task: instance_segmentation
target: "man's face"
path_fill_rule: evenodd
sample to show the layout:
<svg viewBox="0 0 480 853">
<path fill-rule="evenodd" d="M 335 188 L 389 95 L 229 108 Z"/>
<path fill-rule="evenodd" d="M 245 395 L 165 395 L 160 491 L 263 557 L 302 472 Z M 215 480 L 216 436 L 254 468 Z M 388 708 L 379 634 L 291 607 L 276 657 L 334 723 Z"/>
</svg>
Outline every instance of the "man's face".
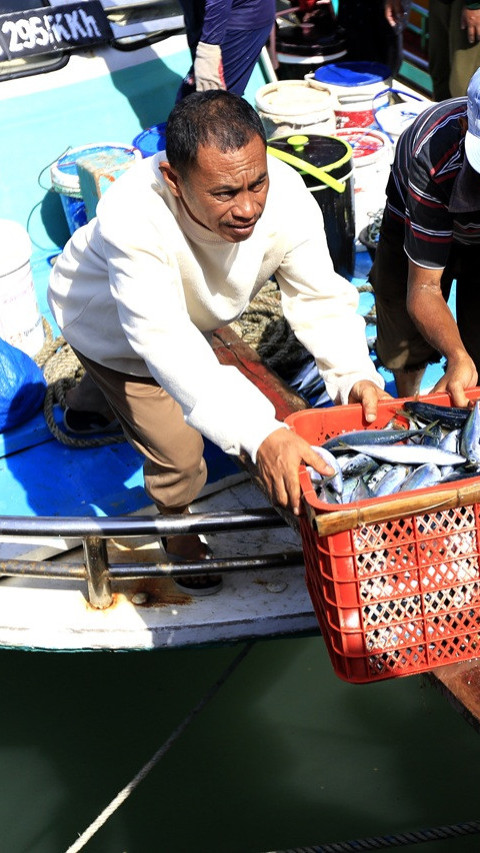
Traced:
<svg viewBox="0 0 480 853">
<path fill-rule="evenodd" d="M 229 242 L 236 243 L 246 240 L 251 234 L 265 207 L 269 183 L 267 169 L 265 145 L 260 137 L 256 135 L 242 148 L 224 153 L 211 146 L 199 146 L 197 160 L 184 179 L 169 166 L 162 164 L 161 170 L 171 190 L 183 203 L 189 214 L 194 220 Z"/>
</svg>

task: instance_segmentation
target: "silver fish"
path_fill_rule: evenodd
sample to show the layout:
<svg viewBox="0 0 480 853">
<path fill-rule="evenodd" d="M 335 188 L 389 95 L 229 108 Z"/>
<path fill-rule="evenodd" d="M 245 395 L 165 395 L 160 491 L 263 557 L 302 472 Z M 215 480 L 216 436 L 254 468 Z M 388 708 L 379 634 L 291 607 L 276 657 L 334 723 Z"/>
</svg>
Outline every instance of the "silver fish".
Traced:
<svg viewBox="0 0 480 853">
<path fill-rule="evenodd" d="M 330 439 L 321 446 L 329 451 L 338 450 L 345 450 L 346 447 L 357 449 L 357 445 L 367 442 L 370 444 L 390 444 L 405 440 L 413 436 L 420 435 L 428 431 L 430 426 L 410 430 L 406 429 L 390 429 L 392 428 L 362 430 L 342 433 L 337 436 Z"/>
<path fill-rule="evenodd" d="M 371 492 L 374 493 L 379 483 L 382 479 L 394 466 L 390 463 L 383 463 L 368 477 L 366 481 Z"/>
<path fill-rule="evenodd" d="M 343 490 L 343 476 L 340 467 L 336 458 L 330 451 L 322 446 L 312 446 L 312 448 L 327 464 L 331 466 L 335 473 L 332 477 L 327 478 L 323 476 L 323 479 L 328 481 L 333 489 L 337 494 L 341 495 Z M 308 465 L 308 468 L 311 478 L 313 469 Z M 315 477 L 319 476 L 317 471 Z"/>
<path fill-rule="evenodd" d="M 363 500 L 367 500 L 368 498 L 373 497 L 367 485 L 361 476 L 358 480 L 357 484 L 352 493 L 351 498 L 351 502 L 355 502 Z"/>
<path fill-rule="evenodd" d="M 400 465 L 396 465 L 386 472 L 374 489 L 372 489 L 369 482 L 369 487 L 372 492 L 373 496 L 378 497 L 392 494 L 400 490 L 410 470 L 409 466 Z"/>
<path fill-rule="evenodd" d="M 351 476 L 344 479 L 344 486 L 342 494 L 342 503 L 347 504 L 352 500 L 352 495 L 354 491 L 358 484 L 360 477 L 358 476 Z"/>
<path fill-rule="evenodd" d="M 440 469 L 437 465 L 429 463 L 425 463 L 427 464 L 421 465 L 414 470 L 410 472 L 403 482 L 399 490 L 400 491 L 407 491 L 419 488 L 424 488 L 438 484 L 442 479 L 442 473 Z"/>
<path fill-rule="evenodd" d="M 421 438 L 421 443 L 426 446 L 432 446 L 436 447 L 440 446 L 441 441 L 443 437 L 443 431 L 441 425 L 434 423 L 430 427 Z"/>
<path fill-rule="evenodd" d="M 352 446 L 346 445 L 351 449 L 355 449 L 359 452 L 364 453 L 373 457 L 393 464 L 416 465 L 420 465 L 429 462 L 440 466 L 460 464 L 466 461 L 466 457 L 459 454 L 448 452 L 436 447 L 432 447 L 421 445 L 407 444 L 385 445 L 381 446 L 366 444 L 361 445 L 359 444 Z"/>
<path fill-rule="evenodd" d="M 378 467 L 378 463 L 370 456 L 358 453 L 353 455 L 351 453 L 336 457 L 338 463 L 341 469 L 344 480 L 349 477 L 361 476 L 372 471 Z"/>
<path fill-rule="evenodd" d="M 455 453 L 459 452 L 460 445 L 461 429 L 457 428 L 446 433 L 440 442 L 439 447 L 444 450 Z"/>
<path fill-rule="evenodd" d="M 336 494 L 333 490 L 329 488 L 327 483 L 320 482 L 315 488 L 317 498 L 324 503 L 332 504 L 340 502 L 340 496 Z"/>
<path fill-rule="evenodd" d="M 480 401 L 477 401 L 470 412 L 462 430 L 460 442 L 460 452 L 464 454 L 469 463 L 476 468 L 480 467 Z"/>
</svg>

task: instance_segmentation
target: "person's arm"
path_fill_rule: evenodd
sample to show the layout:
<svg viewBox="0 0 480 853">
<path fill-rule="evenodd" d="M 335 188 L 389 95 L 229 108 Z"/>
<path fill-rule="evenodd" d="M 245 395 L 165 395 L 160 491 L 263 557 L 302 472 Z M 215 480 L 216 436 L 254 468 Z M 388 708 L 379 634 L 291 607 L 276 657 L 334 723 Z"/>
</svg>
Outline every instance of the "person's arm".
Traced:
<svg viewBox="0 0 480 853">
<path fill-rule="evenodd" d="M 435 391 L 447 391 L 451 396 L 453 405 L 462 407 L 468 404 L 465 389 L 476 386 L 478 378 L 474 363 L 466 351 L 461 339 L 457 324 L 442 294 L 440 283 L 443 269 L 425 269 L 409 260 L 409 268 L 407 302 L 407 309 L 413 321 L 424 338 L 447 359 L 447 367 L 444 375 L 435 387 Z"/>
<path fill-rule="evenodd" d="M 223 68 L 221 45 L 225 35 L 231 10 L 231 0 L 206 0 L 205 7 L 205 13 L 201 36 L 197 46 L 194 64 L 194 73 L 196 90 L 201 91 L 212 89 L 226 89 Z"/>
<path fill-rule="evenodd" d="M 402 0 L 385 0 L 384 6 L 384 10 L 386 19 L 391 26 L 394 27 L 403 19 L 404 15 Z"/>
</svg>

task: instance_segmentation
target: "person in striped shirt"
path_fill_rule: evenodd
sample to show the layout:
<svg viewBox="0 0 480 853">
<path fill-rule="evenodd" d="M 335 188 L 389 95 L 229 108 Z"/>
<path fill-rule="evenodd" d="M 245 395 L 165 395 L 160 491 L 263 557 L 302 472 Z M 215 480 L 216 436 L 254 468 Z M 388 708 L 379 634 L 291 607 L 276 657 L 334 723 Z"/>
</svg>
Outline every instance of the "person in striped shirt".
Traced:
<svg viewBox="0 0 480 853">
<path fill-rule="evenodd" d="M 467 406 L 466 389 L 478 384 L 480 365 L 480 68 L 471 79 L 466 97 L 451 99 L 432 106 L 420 114 L 399 138 L 387 188 L 387 200 L 374 262 L 370 276 L 376 300 L 377 326 L 377 354 L 382 364 L 394 372 L 398 396 L 412 396 L 419 392 L 421 380 L 427 364 L 446 359 L 444 374 L 434 389 L 449 392 L 454 405 Z M 456 282 L 456 320 L 447 304 L 454 279 Z"/>
</svg>

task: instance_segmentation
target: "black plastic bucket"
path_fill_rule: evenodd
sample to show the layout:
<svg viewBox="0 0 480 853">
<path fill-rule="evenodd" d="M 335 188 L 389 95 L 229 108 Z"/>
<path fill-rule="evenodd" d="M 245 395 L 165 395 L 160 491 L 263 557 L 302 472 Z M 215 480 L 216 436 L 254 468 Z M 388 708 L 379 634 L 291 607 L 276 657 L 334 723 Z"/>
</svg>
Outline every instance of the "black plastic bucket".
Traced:
<svg viewBox="0 0 480 853">
<path fill-rule="evenodd" d="M 336 137 L 311 134 L 307 136 L 294 136 L 277 137 L 269 141 L 269 147 L 293 156 L 323 170 L 325 174 L 335 180 L 343 191 L 333 188 L 322 180 L 299 169 L 305 183 L 322 210 L 328 247 L 336 271 L 342 276 L 349 277 L 353 275 L 355 263 L 355 221 L 354 198 L 353 155 L 351 146 L 344 140 Z"/>
<path fill-rule="evenodd" d="M 306 74 L 314 72 L 321 65 L 347 57 L 345 30 L 336 24 L 336 19 L 328 5 L 316 7 L 313 11 L 303 12 L 297 9 L 284 11 L 281 15 L 277 15 L 275 33 L 275 51 L 279 66 L 277 76 L 279 80 L 292 79 L 303 79 Z"/>
</svg>

